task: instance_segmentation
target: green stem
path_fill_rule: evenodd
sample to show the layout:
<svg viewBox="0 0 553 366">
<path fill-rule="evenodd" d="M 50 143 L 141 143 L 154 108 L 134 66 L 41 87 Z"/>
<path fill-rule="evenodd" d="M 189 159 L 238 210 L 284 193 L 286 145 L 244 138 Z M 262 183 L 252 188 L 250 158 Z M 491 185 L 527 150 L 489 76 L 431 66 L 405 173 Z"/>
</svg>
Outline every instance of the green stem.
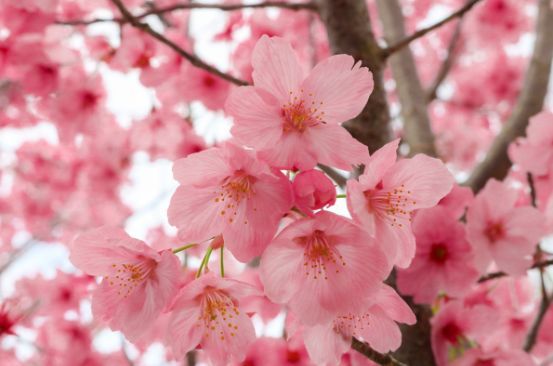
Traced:
<svg viewBox="0 0 553 366">
<path fill-rule="evenodd" d="M 338 194 L 337 193 L 336 198 L 345 198 L 348 196 L 345 194 Z"/>
<path fill-rule="evenodd" d="M 212 247 L 208 247 L 207 251 L 203 258 L 195 278 L 199 278 L 201 275 L 202 271 L 207 265 L 213 249 Z"/>
<path fill-rule="evenodd" d="M 199 244 L 193 243 L 192 244 L 188 244 L 181 247 L 176 248 L 171 251 L 175 254 L 176 254 L 182 251 L 186 250 L 195 246 Z"/>
<path fill-rule="evenodd" d="M 220 271 L 221 277 L 223 277 L 225 276 L 224 263 L 224 246 L 221 246 L 220 251 Z"/>
</svg>

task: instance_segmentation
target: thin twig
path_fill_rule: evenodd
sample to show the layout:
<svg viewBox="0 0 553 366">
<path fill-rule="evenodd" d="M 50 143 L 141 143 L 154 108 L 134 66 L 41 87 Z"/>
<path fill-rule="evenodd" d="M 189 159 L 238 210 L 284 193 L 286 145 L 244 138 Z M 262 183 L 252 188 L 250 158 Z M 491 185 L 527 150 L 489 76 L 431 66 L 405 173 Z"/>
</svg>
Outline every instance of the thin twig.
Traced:
<svg viewBox="0 0 553 366">
<path fill-rule="evenodd" d="M 407 366 L 407 365 L 397 360 L 389 354 L 383 354 L 378 352 L 371 348 L 368 344 L 364 343 L 353 337 L 351 347 L 358 352 L 362 354 L 374 362 L 380 365 L 385 366 Z"/>
<path fill-rule="evenodd" d="M 464 16 L 464 14 L 471 10 L 480 0 L 471 0 L 459 9 L 447 17 L 440 21 L 428 27 L 419 30 L 408 36 L 402 40 L 382 50 L 382 56 L 385 58 L 407 46 L 412 42 L 417 39 L 422 37 L 428 33 L 443 26 L 444 25 L 457 18 Z"/>
<path fill-rule="evenodd" d="M 34 239 L 30 239 L 26 242 L 20 247 L 13 251 L 8 259 L 4 264 L 0 266 L 0 274 L 1 274 L 9 268 L 20 256 L 24 254 L 26 250 L 27 250 L 35 244 L 38 242 Z"/>
<path fill-rule="evenodd" d="M 457 23 L 457 24 L 448 46 L 447 55 L 442 64 L 434 80 L 431 85 L 428 89 L 427 94 L 427 102 L 429 103 L 436 99 L 438 90 L 446 78 L 450 71 L 454 63 L 455 59 L 455 55 L 457 46 L 460 39 L 463 20 L 462 16 Z"/>
<path fill-rule="evenodd" d="M 189 3 L 175 4 L 167 7 L 153 8 L 133 17 L 136 19 L 142 19 L 150 15 L 160 15 L 179 10 L 207 9 L 225 11 L 234 11 L 246 9 L 265 8 L 280 8 L 297 11 L 300 10 L 316 10 L 316 5 L 312 2 L 297 2 L 292 3 L 273 1 L 267 1 L 254 4 L 213 4 Z M 67 25 L 88 25 L 97 23 L 110 22 L 125 23 L 130 22 L 125 16 L 118 18 L 98 18 L 87 20 L 64 20 L 56 21 L 56 24 Z"/>
<path fill-rule="evenodd" d="M 548 296 L 547 291 L 545 286 L 544 269 L 545 268 L 541 267 L 540 272 L 541 287 L 542 295 L 539 308 L 538 313 L 527 335 L 523 349 L 527 352 L 530 352 L 534 346 L 536 342 L 539 331 L 542 323 L 544 319 L 552 299 Z"/>
<path fill-rule="evenodd" d="M 500 271 L 501 272 L 493 272 L 485 275 L 481 277 L 480 278 L 477 282 L 480 283 L 487 282 L 487 281 L 503 277 L 508 276 L 508 274 L 504 272 Z M 547 260 L 540 262 L 536 263 L 529 268 L 531 269 L 538 269 L 547 267 L 553 265 L 553 259 L 549 259 L 551 260 Z"/>
<path fill-rule="evenodd" d="M 531 203 L 533 207 L 537 207 L 537 196 L 535 187 L 534 182 L 533 176 L 532 174 L 528 172 L 527 175 L 527 181 L 530 189 L 530 193 Z"/>
<path fill-rule="evenodd" d="M 121 0 L 111 0 L 112 2 L 119 10 L 128 23 L 137 28 L 147 33 L 172 49 L 184 58 L 188 60 L 192 65 L 210 72 L 210 73 L 239 86 L 248 85 L 246 81 L 237 78 L 229 74 L 225 73 L 206 63 L 195 55 L 188 52 L 183 49 L 175 43 L 170 40 L 150 27 L 147 23 L 143 23 L 136 19 L 123 4 Z"/>
</svg>

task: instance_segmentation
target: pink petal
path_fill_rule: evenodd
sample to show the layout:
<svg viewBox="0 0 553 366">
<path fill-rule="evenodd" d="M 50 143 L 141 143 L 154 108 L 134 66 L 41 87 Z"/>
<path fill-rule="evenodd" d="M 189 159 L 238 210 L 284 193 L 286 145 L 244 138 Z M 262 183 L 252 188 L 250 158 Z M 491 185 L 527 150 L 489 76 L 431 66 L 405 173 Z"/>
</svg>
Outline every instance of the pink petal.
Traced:
<svg viewBox="0 0 553 366">
<path fill-rule="evenodd" d="M 398 161 L 393 169 L 387 173 L 383 179 L 384 187 L 399 187 L 403 185 L 403 189 L 407 193 L 406 197 L 408 202 L 406 202 L 407 208 L 411 210 L 435 206 L 452 188 L 455 179 L 440 160 L 419 154 L 410 159 L 406 159 Z"/>
<path fill-rule="evenodd" d="M 379 292 L 376 298 L 378 299 L 377 304 L 382 310 L 384 314 L 393 320 L 399 322 L 410 325 L 416 323 L 416 318 L 412 310 L 398 294 L 394 289 L 389 286 L 382 284 Z"/>
<path fill-rule="evenodd" d="M 70 259 L 73 264 L 88 274 L 96 276 L 103 276 L 111 274 L 113 264 L 128 263 L 135 261 L 133 254 L 129 253 L 129 249 L 138 253 L 142 253 L 153 258 L 158 258 L 158 254 L 143 242 L 129 237 L 123 229 L 115 227 L 101 227 L 101 228 L 90 230 L 78 236 L 73 242 L 70 247 Z"/>
<path fill-rule="evenodd" d="M 365 165 L 364 173 L 359 177 L 359 181 L 365 189 L 370 188 L 374 188 L 382 179 L 385 173 L 393 166 L 397 159 L 397 150 L 399 145 L 400 139 L 397 139 L 388 143 L 373 153 Z"/>
<path fill-rule="evenodd" d="M 278 145 L 271 145 L 272 147 L 259 151 L 259 156 L 272 166 L 279 169 L 302 170 L 308 170 L 314 168 L 317 163 L 317 157 L 306 147 L 308 143 L 303 135 L 298 133 L 288 133 L 282 135 L 282 137 L 278 143 Z"/>
<path fill-rule="evenodd" d="M 198 188 L 191 186 L 179 186 L 173 196 L 172 196 L 168 210 L 168 217 L 170 224 L 179 228 L 178 238 L 186 243 L 200 242 L 220 234 L 223 230 L 224 224 L 219 205 L 214 202 L 217 194 L 213 187 Z"/>
<path fill-rule="evenodd" d="M 228 114 L 234 118 L 235 123 L 231 130 L 232 135 L 242 144 L 253 147 L 257 149 L 262 149 L 273 145 L 280 140 L 282 133 L 282 119 L 279 105 L 267 103 L 256 91 L 255 87 L 241 87 L 233 90 L 227 100 L 225 109 Z"/>
<path fill-rule="evenodd" d="M 175 162 L 173 168 L 173 174 L 176 180 L 182 184 L 191 185 L 201 185 L 216 184 L 228 174 L 229 169 L 221 154 L 221 150 L 217 148 L 211 148 L 200 152 L 189 155 L 185 158 L 180 159 Z"/>
<path fill-rule="evenodd" d="M 338 365 L 343 354 L 350 349 L 350 341 L 345 339 L 340 335 L 334 332 L 332 322 L 330 323 L 323 324 L 307 327 L 304 331 L 303 336 L 306 348 L 310 358 L 316 365 Z"/>
<path fill-rule="evenodd" d="M 288 100 L 291 92 L 294 93 L 299 89 L 300 84 L 303 79 L 303 73 L 296 55 L 289 42 L 281 38 L 262 36 L 258 41 L 252 53 L 252 65 L 254 70 L 252 74 L 255 86 L 261 88 L 274 95 L 283 106 Z"/>
<path fill-rule="evenodd" d="M 320 124 L 307 129 L 304 133 L 307 146 L 312 152 L 318 162 L 330 166 L 346 170 L 350 170 L 353 165 L 358 165 L 364 163 L 369 157 L 368 148 L 364 145 L 352 137 L 346 129 L 338 125 L 326 124 Z"/>
<path fill-rule="evenodd" d="M 368 206 L 367 200 L 364 195 L 364 189 L 360 182 L 353 179 L 347 180 L 347 195 L 346 197 L 348 210 L 356 222 L 360 223 L 369 234 L 373 236 L 376 234 L 376 217 L 372 212 L 368 210 L 367 204 Z"/>
<path fill-rule="evenodd" d="M 397 324 L 392 320 L 383 314 L 376 312 L 375 313 L 371 312 L 369 316 L 370 318 L 367 325 L 363 328 L 360 333 L 363 339 L 375 350 L 382 353 L 387 353 L 396 350 L 401 344 L 401 333 Z"/>
<path fill-rule="evenodd" d="M 372 75 L 366 67 L 360 67 L 361 61 L 354 65 L 354 58 L 348 55 L 336 55 L 330 57 L 316 65 L 305 80 L 302 85 L 304 97 L 308 105 L 311 105 L 313 101 L 319 110 L 324 113 L 323 120 L 328 123 L 341 123 L 356 117 L 362 110 L 366 103 L 374 87 Z"/>
<path fill-rule="evenodd" d="M 267 248 L 262 256 L 260 268 L 260 277 L 265 289 L 265 293 L 270 300 L 277 303 L 285 303 L 289 301 L 298 290 L 300 285 L 296 279 L 304 274 L 302 270 L 303 258 L 303 248 L 299 247 L 285 238 L 281 238 L 277 237 Z"/>
<path fill-rule="evenodd" d="M 166 334 L 166 341 L 171 347 L 173 355 L 176 359 L 182 359 L 185 357 L 186 353 L 196 348 L 196 347 L 200 342 L 205 330 L 200 321 L 200 309 L 191 303 L 182 302 L 178 302 L 176 310 L 172 314 Z"/>
<path fill-rule="evenodd" d="M 255 331 L 251 319 L 240 309 L 238 315 L 233 318 L 233 322 L 237 328 L 228 327 L 226 322 L 217 323 L 215 330 L 210 330 L 206 332 L 202 341 L 202 347 L 208 356 L 211 362 L 215 366 L 225 366 L 231 363 L 240 363 L 246 356 L 246 352 L 250 344 L 254 342 L 256 338 Z"/>
</svg>

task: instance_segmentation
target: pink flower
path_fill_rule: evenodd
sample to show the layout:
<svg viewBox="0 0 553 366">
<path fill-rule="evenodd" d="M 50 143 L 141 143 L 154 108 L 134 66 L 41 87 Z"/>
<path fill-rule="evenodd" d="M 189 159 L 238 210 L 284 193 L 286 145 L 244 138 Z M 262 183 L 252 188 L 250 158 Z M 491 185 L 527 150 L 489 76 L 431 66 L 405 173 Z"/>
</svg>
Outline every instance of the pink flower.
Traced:
<svg viewBox="0 0 553 366">
<path fill-rule="evenodd" d="M 230 83 L 200 68 L 191 65 L 187 65 L 183 69 L 181 79 L 182 77 L 181 97 L 191 101 L 197 100 L 203 103 L 206 108 L 213 110 L 222 109 L 229 94 L 230 87 Z"/>
<path fill-rule="evenodd" d="M 350 349 L 352 337 L 356 337 L 365 341 L 378 352 L 385 353 L 396 350 L 401 344 L 401 332 L 395 321 L 407 324 L 414 324 L 416 320 L 415 316 L 409 307 L 391 287 L 381 284 L 377 293 L 370 299 L 368 307 L 359 313 L 347 313 L 339 315 L 332 322 L 307 328 L 304 333 L 305 343 L 311 359 L 317 364 L 328 364 L 337 365 L 342 355 Z"/>
<path fill-rule="evenodd" d="M 351 164 L 361 164 L 369 154 L 367 148 L 352 137 L 339 124 L 357 116 L 363 108 L 373 88 L 371 73 L 365 68 L 360 68 L 360 63 L 354 64 L 354 59 L 347 55 L 335 55 L 321 62 L 305 77 L 296 55 L 288 42 L 280 38 L 270 38 L 264 35 L 257 43 L 252 56 L 254 86 L 234 89 L 229 96 L 226 105 L 226 112 L 233 117 L 235 122 L 231 132 L 238 141 L 259 151 L 261 156 L 277 168 L 307 170 L 319 163 L 350 170 Z"/>
<path fill-rule="evenodd" d="M 286 340 L 279 338 L 267 338 L 264 337 L 256 339 L 250 346 L 245 359 L 240 363 L 231 365 L 233 366 L 311 366 L 315 365 L 310 360 L 303 344 L 296 345 L 291 343 L 290 339 Z"/>
<path fill-rule="evenodd" d="M 431 335 L 432 347 L 437 366 L 446 366 L 452 355 L 459 355 L 471 346 L 473 335 L 483 329 L 489 328 L 490 324 L 491 313 L 481 310 L 483 306 L 478 306 L 471 309 L 464 307 L 463 303 L 459 301 L 451 301 L 446 304 L 431 320 L 432 331 Z"/>
<path fill-rule="evenodd" d="M 363 230 L 347 219 L 332 213 L 323 211 L 316 213 L 313 217 L 301 219 L 289 225 L 276 237 L 263 254 L 260 267 L 261 277 L 268 298 L 277 303 L 286 303 L 303 324 L 310 325 L 327 322 L 333 319 L 339 314 L 352 312 L 356 313 L 365 308 L 367 299 L 378 291 L 380 284 L 390 272 L 391 266 L 372 238 Z"/>
<path fill-rule="evenodd" d="M 234 280 L 218 277 L 210 273 L 197 279 L 183 288 L 175 301 L 171 318 L 169 324 L 166 341 L 170 346 L 174 355 L 178 359 L 182 359 L 186 353 L 200 345 L 214 366 L 223 366 L 229 363 L 242 361 L 245 357 L 248 346 L 255 340 L 255 332 L 251 320 L 240 307 L 240 303 L 243 298 L 257 294 L 256 289 L 250 285 Z"/>
<path fill-rule="evenodd" d="M 485 271 L 492 261 L 496 263 L 499 269 L 513 275 L 523 275 L 532 263 L 532 257 L 537 243 L 543 234 L 544 228 L 544 219 L 541 213 L 533 207 L 514 207 L 519 195 L 516 191 L 497 181 L 491 179 L 477 196 L 467 212 L 467 237 L 475 252 L 475 264 L 480 271 Z"/>
<path fill-rule="evenodd" d="M 438 204 L 438 206 L 445 208 L 453 217 L 458 219 L 463 216 L 466 212 L 467 207 L 471 204 L 474 198 L 474 195 L 471 189 L 467 187 L 463 187 L 455 184 L 450 192 L 443 198 L 442 198 Z"/>
<path fill-rule="evenodd" d="M 475 348 L 467 351 L 462 357 L 451 364 L 451 366 L 528 366 L 538 365 L 529 354 L 521 350 L 515 349 L 490 351 L 486 352 L 479 348 Z"/>
<path fill-rule="evenodd" d="M 464 228 L 445 208 L 439 206 L 418 212 L 413 222 L 413 230 L 417 242 L 416 255 L 410 267 L 397 273 L 397 285 L 402 294 L 413 295 L 416 302 L 430 304 L 441 293 L 456 297 L 463 295 L 478 278 L 479 272 L 472 266 L 473 254 L 470 246 L 466 241 Z"/>
<path fill-rule="evenodd" d="M 312 215 L 313 211 L 327 206 L 332 206 L 336 200 L 336 190 L 334 185 L 324 173 L 318 170 L 313 169 L 299 173 L 294 179 L 292 187 L 294 192 L 296 206 L 303 212 L 309 215 Z"/>
<path fill-rule="evenodd" d="M 527 137 L 517 139 L 509 148 L 509 154 L 512 160 L 517 164 L 521 166 L 524 170 L 539 176 L 544 175 L 552 171 L 553 163 L 553 113 L 545 111 L 531 118 L 527 131 Z"/>
<path fill-rule="evenodd" d="M 364 174 L 359 177 L 359 181 L 349 180 L 347 184 L 347 204 L 352 217 L 374 236 L 386 245 L 386 251 L 391 261 L 403 268 L 408 266 L 415 254 L 415 240 L 410 226 L 411 213 L 415 210 L 434 206 L 451 190 L 454 180 L 442 162 L 436 159 L 420 154 L 410 159 L 404 159 L 396 162 L 396 151 L 400 140 L 395 140 L 374 153 L 366 164 Z"/>
<path fill-rule="evenodd" d="M 74 265 L 90 275 L 103 277 L 102 282 L 93 294 L 92 309 L 95 318 L 108 323 L 112 329 L 122 331 L 129 339 L 134 340 L 139 338 L 172 301 L 178 290 L 180 281 L 181 270 L 178 258 L 169 250 L 157 252 L 141 241 L 129 237 L 122 229 L 110 227 L 102 227 L 82 234 L 74 240 L 70 248 L 70 259 Z"/>
<path fill-rule="evenodd" d="M 292 194 L 289 181 L 279 172 L 271 170 L 269 166 L 257 158 L 254 152 L 245 150 L 231 144 L 227 144 L 220 148 L 212 148 L 176 161 L 173 170 L 174 176 L 181 184 L 173 196 L 168 211 L 169 222 L 179 229 L 178 238 L 187 243 L 204 241 L 222 233 L 226 246 L 239 261 L 246 262 L 261 254 L 276 232 L 280 219 L 292 207 Z"/>
</svg>

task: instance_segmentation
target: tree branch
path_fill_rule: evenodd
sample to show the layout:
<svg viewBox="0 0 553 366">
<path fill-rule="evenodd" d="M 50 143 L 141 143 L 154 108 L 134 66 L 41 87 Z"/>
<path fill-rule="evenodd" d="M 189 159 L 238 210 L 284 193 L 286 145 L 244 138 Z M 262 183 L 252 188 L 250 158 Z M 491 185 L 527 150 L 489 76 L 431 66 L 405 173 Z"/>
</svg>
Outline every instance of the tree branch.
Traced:
<svg viewBox="0 0 553 366">
<path fill-rule="evenodd" d="M 524 135 L 530 117 L 538 113 L 542 110 L 549 83 L 553 53 L 553 11 L 548 0 L 539 0 L 539 11 L 536 29 L 536 39 L 532 57 L 526 73 L 525 81 L 511 116 L 493 142 L 485 158 L 474 170 L 465 184 L 477 192 L 482 188 L 491 177 L 501 180 L 506 176 L 512 164 L 508 157 L 507 150 L 510 143 L 516 138 Z"/>
<path fill-rule="evenodd" d="M 332 168 L 322 164 L 319 164 L 318 167 L 325 173 L 341 188 L 343 188 L 346 184 L 347 178 L 342 175 L 337 171 Z"/>
<path fill-rule="evenodd" d="M 22 246 L 12 251 L 9 257 L 5 263 L 0 266 L 0 275 L 4 272 L 21 256 L 30 248 L 38 242 L 34 239 L 29 239 L 29 240 L 25 242 Z"/>
<path fill-rule="evenodd" d="M 367 104 L 359 116 L 343 124 L 355 138 L 369 147 L 369 152 L 374 152 L 388 142 L 391 138 L 389 123 L 390 119 L 383 79 L 384 61 L 381 56 L 381 50 L 371 29 L 371 22 L 365 0 L 317 0 L 320 16 L 326 27 L 328 37 L 332 52 L 336 54 L 343 53 L 351 55 L 357 60 L 361 60 L 364 66 L 368 67 L 373 74 L 374 84 L 374 90 L 370 96 Z"/>
<path fill-rule="evenodd" d="M 477 282 L 478 283 L 482 283 L 491 280 L 507 276 L 509 275 L 504 272 L 501 271 L 497 272 L 493 272 L 485 275 L 481 277 L 480 278 Z M 536 263 L 529 268 L 532 269 L 539 269 L 547 267 L 553 265 L 553 259 Z"/>
<path fill-rule="evenodd" d="M 152 29 L 147 23 L 143 23 L 136 19 L 123 4 L 120 0 L 111 0 L 113 4 L 117 7 L 129 24 L 147 33 L 172 49 L 187 60 L 193 65 L 197 67 L 205 70 L 221 78 L 239 86 L 248 85 L 246 81 L 237 78 L 229 74 L 225 73 L 206 63 L 196 56 L 186 51 L 176 44 L 161 34 Z"/>
<path fill-rule="evenodd" d="M 428 27 L 421 29 L 406 37 L 396 43 L 391 45 L 383 50 L 382 55 L 385 58 L 402 49 L 407 46 L 412 42 L 417 39 L 422 37 L 428 33 L 433 31 L 439 28 L 453 20 L 459 18 L 463 16 L 475 6 L 475 5 L 482 0 L 470 0 L 461 8 L 442 20 Z"/>
<path fill-rule="evenodd" d="M 358 339 L 352 337 L 352 342 L 351 347 L 358 352 L 362 354 L 371 360 L 380 365 L 385 366 L 407 366 L 407 365 L 397 360 L 388 354 L 382 354 L 378 352 L 373 349 L 367 344 L 358 340 Z"/>
<path fill-rule="evenodd" d="M 440 87 L 445 80 L 450 71 L 453 66 L 456 57 L 455 56 L 457 46 L 460 39 L 463 20 L 462 16 L 457 23 L 457 24 L 448 46 L 447 55 L 442 64 L 434 80 L 431 85 L 428 89 L 426 93 L 427 104 L 431 102 L 437 97 L 437 92 Z"/>
<path fill-rule="evenodd" d="M 539 331 L 544 318 L 546 314 L 552 299 L 548 296 L 547 291 L 545 286 L 544 269 L 542 266 L 540 269 L 540 277 L 541 283 L 542 295 L 539 308 L 538 313 L 529 331 L 524 344 L 523 351 L 530 352 L 534 346 L 536 342 Z"/>
<path fill-rule="evenodd" d="M 300 10 L 316 10 L 316 5 L 312 2 L 296 2 L 292 3 L 275 1 L 267 1 L 253 4 L 243 4 L 239 3 L 235 4 L 213 4 L 189 3 L 175 4 L 167 7 L 153 8 L 133 17 L 136 19 L 142 19 L 150 15 L 160 15 L 179 10 L 207 9 L 225 11 L 234 11 L 246 9 L 267 8 L 280 8 L 297 11 Z M 70 20 L 56 21 L 56 24 L 69 25 L 88 25 L 96 23 L 109 22 L 126 23 L 130 21 L 124 17 L 118 18 L 99 18 L 87 20 Z"/>
<path fill-rule="evenodd" d="M 410 148 L 410 155 L 421 153 L 436 157 L 437 153 L 434 141 L 434 136 L 427 111 L 427 103 L 424 91 L 421 84 L 413 55 L 409 48 L 403 48 L 389 59 L 399 98 L 404 128 L 403 138 Z M 405 38 L 404 20 L 399 0 L 377 0 L 378 9 L 386 40 L 391 44 Z"/>
</svg>

